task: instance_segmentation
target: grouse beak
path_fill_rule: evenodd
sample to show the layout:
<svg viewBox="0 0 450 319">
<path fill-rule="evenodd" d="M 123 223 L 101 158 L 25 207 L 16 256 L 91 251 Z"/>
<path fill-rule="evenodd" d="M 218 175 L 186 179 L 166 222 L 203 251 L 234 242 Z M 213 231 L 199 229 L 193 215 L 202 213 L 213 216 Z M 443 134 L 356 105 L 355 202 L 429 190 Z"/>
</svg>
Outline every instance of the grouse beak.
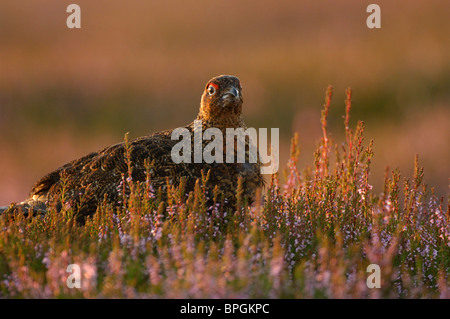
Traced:
<svg viewBox="0 0 450 319">
<path fill-rule="evenodd" d="M 239 98 L 240 97 L 239 90 L 233 86 L 232 86 L 228 91 L 224 92 L 223 99 L 230 99 L 235 100 Z"/>
</svg>

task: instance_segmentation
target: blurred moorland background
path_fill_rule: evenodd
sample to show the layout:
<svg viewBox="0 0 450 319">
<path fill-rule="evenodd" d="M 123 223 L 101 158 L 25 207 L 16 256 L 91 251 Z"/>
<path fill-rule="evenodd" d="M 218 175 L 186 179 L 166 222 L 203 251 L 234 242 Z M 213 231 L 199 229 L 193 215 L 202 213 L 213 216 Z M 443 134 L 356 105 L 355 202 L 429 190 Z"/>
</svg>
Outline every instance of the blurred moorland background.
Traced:
<svg viewBox="0 0 450 319">
<path fill-rule="evenodd" d="M 415 153 L 425 168 L 425 182 L 435 187 L 437 195 L 444 196 L 448 193 L 450 148 L 450 80 L 449 1 L 376 1 L 381 7 L 381 29 L 368 29 L 366 7 L 372 2 L 343 0 L 302 1 L 294 0 L 272 1 L 189 1 L 97 0 L 57 1 L 0 1 L 0 204 L 23 200 L 34 182 L 46 173 L 75 158 L 123 140 L 125 131 L 133 138 L 160 130 L 185 125 L 196 117 L 202 92 L 207 80 L 219 74 L 232 74 L 240 77 L 244 90 L 244 116 L 248 127 L 280 127 L 280 162 L 283 168 L 289 156 L 289 145 L 293 132 L 298 132 L 301 150 L 299 167 L 313 164 L 313 150 L 321 137 L 320 115 L 327 86 L 332 84 L 334 92 L 329 118 L 329 131 L 337 144 L 344 141 L 343 123 L 345 87 L 353 88 L 352 128 L 359 119 L 366 123 L 365 139 L 374 139 L 374 156 L 370 183 L 381 193 L 386 165 L 391 169 L 399 167 L 403 176 L 412 176 Z M 66 7 L 73 2 L 81 6 L 81 29 L 68 29 Z"/>
</svg>

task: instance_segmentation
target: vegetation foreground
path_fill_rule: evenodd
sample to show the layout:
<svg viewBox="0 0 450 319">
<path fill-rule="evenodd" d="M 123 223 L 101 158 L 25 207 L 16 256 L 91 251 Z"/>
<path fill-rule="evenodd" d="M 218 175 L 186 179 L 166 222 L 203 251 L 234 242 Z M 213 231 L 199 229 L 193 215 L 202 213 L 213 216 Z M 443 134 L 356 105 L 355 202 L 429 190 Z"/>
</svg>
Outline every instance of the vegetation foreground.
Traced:
<svg viewBox="0 0 450 319">
<path fill-rule="evenodd" d="M 243 200 L 243 190 L 239 187 L 236 192 L 239 209 L 235 212 L 221 210 L 219 193 L 208 194 L 204 186 L 208 176 L 197 182 L 195 192 L 185 196 L 182 186 L 169 188 L 167 201 L 162 201 L 161 193 L 148 183 L 135 183 L 124 175 L 122 186 L 122 197 L 115 207 L 105 204 L 83 225 L 77 224 L 70 207 L 64 207 L 60 213 L 51 208 L 45 216 L 25 217 L 21 213 L 0 215 L 0 298 L 276 298 L 450 298 L 450 208 L 443 208 L 444 198 L 439 198 L 423 182 L 423 170 L 416 159 L 413 178 L 401 178 L 398 170 L 386 173 L 383 193 L 374 195 L 369 180 L 373 141 L 364 147 L 363 138 L 364 125 L 361 121 L 353 132 L 349 127 L 351 89 L 347 90 L 345 125 L 346 141 L 338 145 L 332 142 L 327 131 L 327 119 L 332 93 L 331 86 L 327 91 L 322 118 L 323 137 L 315 153 L 314 167 L 299 171 L 296 164 L 299 153 L 296 135 L 292 140 L 291 156 L 284 174 L 272 176 L 264 192 L 264 199 L 249 206 Z M 78 264 L 81 270 L 81 288 L 68 288 L 67 281 L 71 273 L 66 270 L 70 264 Z M 380 288 L 369 288 L 366 282 L 371 273 L 366 268 L 372 263 L 380 266 Z M 207 207 L 208 198 L 213 198 L 215 205 Z"/>
</svg>

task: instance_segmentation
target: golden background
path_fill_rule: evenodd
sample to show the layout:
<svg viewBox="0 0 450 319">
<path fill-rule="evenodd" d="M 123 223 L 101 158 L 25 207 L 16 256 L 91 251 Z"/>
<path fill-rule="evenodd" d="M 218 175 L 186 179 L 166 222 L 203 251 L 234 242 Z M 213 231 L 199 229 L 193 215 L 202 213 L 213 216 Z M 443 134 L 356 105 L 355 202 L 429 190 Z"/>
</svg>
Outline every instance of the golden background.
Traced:
<svg viewBox="0 0 450 319">
<path fill-rule="evenodd" d="M 204 86 L 211 77 L 221 74 L 232 74 L 240 77 L 244 90 L 244 116 L 248 127 L 280 127 L 280 163 L 283 168 L 288 157 L 290 139 L 294 131 L 299 133 L 301 150 L 299 168 L 313 164 L 313 150 L 321 136 L 320 115 L 327 86 L 333 84 L 334 92 L 329 118 L 329 129 L 336 143 L 342 143 L 345 87 L 353 88 L 352 127 L 358 119 L 366 122 L 365 143 L 373 138 L 375 152 L 370 181 L 380 193 L 386 166 L 400 168 L 403 176 L 412 176 L 415 153 L 425 168 L 425 181 L 435 187 L 438 195 L 447 196 L 449 183 L 450 135 L 450 1 L 375 1 L 381 8 L 381 29 L 368 29 L 366 8 L 372 2 L 348 0 L 294 1 L 196 1 L 95 0 L 57 1 L 0 1 L 0 205 L 23 200 L 37 179 L 68 161 L 122 140 L 126 131 L 133 137 L 187 124 L 195 118 Z M 66 7 L 74 2 L 81 7 L 81 29 L 68 29 Z"/>
</svg>

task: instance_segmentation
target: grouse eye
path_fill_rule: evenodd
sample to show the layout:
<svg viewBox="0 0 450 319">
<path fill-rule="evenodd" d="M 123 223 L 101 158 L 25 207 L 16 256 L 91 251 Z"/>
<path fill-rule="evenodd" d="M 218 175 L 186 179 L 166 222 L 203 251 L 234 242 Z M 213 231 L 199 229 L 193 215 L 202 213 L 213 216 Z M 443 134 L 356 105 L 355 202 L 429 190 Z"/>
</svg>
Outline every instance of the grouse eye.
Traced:
<svg viewBox="0 0 450 319">
<path fill-rule="evenodd" d="M 217 89 L 218 89 L 217 85 L 216 85 L 212 83 L 208 86 L 207 91 L 209 95 L 213 95 L 215 94 Z"/>
</svg>

